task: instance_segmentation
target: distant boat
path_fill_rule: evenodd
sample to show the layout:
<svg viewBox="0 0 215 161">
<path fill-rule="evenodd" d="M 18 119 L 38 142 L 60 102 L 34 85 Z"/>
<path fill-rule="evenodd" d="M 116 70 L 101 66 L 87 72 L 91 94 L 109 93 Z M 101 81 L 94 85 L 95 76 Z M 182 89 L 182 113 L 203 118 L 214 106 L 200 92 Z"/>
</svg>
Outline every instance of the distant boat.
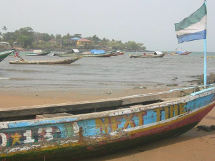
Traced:
<svg viewBox="0 0 215 161">
<path fill-rule="evenodd" d="M 13 52 L 11 51 L 3 51 L 5 52 L 0 52 L 0 63 L 2 61 Z"/>
<path fill-rule="evenodd" d="M 56 60 L 39 60 L 29 61 L 22 59 L 14 61 L 11 61 L 8 63 L 13 64 L 42 64 L 46 65 L 59 64 L 70 64 L 80 59 L 80 57 L 75 57 L 77 58 L 71 58 Z"/>
<path fill-rule="evenodd" d="M 142 55 L 134 55 L 130 54 L 129 57 L 132 58 L 161 58 L 166 54 L 163 54 L 163 53 L 159 51 L 155 51 L 154 53 L 147 54 L 143 53 Z"/>
<path fill-rule="evenodd" d="M 64 53 L 54 54 L 54 56 L 65 57 L 78 57 L 76 56 L 85 57 L 105 57 L 116 56 L 117 54 L 113 52 L 106 52 L 103 50 L 95 50 L 94 48 L 94 50 L 82 52 L 83 53 L 77 52 L 72 52 L 74 51 Z"/>
<path fill-rule="evenodd" d="M 53 56 L 67 57 L 74 56 L 75 55 L 76 57 L 78 53 L 79 55 L 80 51 L 77 49 L 72 49 L 72 50 L 67 52 L 61 53 L 54 53 Z"/>
<path fill-rule="evenodd" d="M 50 53 L 49 51 L 35 50 L 32 52 L 24 54 L 27 56 L 42 56 L 46 55 Z"/>
<path fill-rule="evenodd" d="M 123 51 L 118 50 L 116 53 L 118 54 L 116 55 L 124 55 L 125 52 Z"/>
<path fill-rule="evenodd" d="M 192 52 L 184 51 L 178 51 L 174 53 L 171 53 L 171 55 L 188 55 Z"/>
<path fill-rule="evenodd" d="M 108 57 L 115 56 L 115 53 L 105 53 L 103 54 L 80 54 L 81 56 L 86 57 Z"/>
</svg>

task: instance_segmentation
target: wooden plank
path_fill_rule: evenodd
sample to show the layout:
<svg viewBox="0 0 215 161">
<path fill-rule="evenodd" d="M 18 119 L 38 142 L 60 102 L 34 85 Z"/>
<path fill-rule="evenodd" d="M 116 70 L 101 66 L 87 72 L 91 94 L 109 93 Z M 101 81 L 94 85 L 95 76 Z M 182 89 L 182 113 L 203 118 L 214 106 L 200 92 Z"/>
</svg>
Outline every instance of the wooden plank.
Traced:
<svg viewBox="0 0 215 161">
<path fill-rule="evenodd" d="M 103 101 L 103 100 L 101 101 L 85 103 L 69 104 L 47 105 L 39 106 L 30 106 L 11 108 L 4 108 L 0 109 L 0 118 L 16 117 L 32 115 L 51 114 L 58 113 L 62 113 L 66 112 L 70 113 L 80 111 L 88 110 L 93 109 L 104 108 L 113 107 L 117 107 L 122 105 L 122 101 L 120 100 L 111 100 Z"/>
<path fill-rule="evenodd" d="M 114 99 L 105 99 L 97 101 L 89 102 L 88 101 L 84 102 L 67 104 L 57 104 L 53 105 L 31 106 L 18 107 L 10 108 L 1 108 L 0 111 L 0 119 L 14 117 L 33 116 L 45 114 L 66 113 L 76 114 L 89 113 L 95 112 L 98 111 L 113 110 L 117 108 L 118 107 L 135 104 L 141 104 L 141 103 L 159 100 L 163 98 L 173 98 L 180 97 L 183 95 L 182 94 L 186 94 L 193 91 L 193 89 L 187 89 L 189 90 L 184 89 L 183 93 L 179 90 L 174 91 L 170 92 L 161 92 L 153 94 L 151 92 L 150 94 L 136 95 Z"/>
</svg>

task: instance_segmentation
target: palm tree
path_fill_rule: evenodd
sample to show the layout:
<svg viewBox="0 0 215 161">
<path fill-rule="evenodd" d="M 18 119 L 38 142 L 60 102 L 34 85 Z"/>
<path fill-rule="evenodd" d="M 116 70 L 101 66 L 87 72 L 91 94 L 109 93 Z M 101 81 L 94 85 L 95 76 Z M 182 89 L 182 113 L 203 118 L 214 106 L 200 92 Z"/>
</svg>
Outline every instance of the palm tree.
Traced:
<svg viewBox="0 0 215 161">
<path fill-rule="evenodd" d="M 6 34 L 7 28 L 6 26 L 5 26 L 2 28 L 5 32 Z"/>
</svg>

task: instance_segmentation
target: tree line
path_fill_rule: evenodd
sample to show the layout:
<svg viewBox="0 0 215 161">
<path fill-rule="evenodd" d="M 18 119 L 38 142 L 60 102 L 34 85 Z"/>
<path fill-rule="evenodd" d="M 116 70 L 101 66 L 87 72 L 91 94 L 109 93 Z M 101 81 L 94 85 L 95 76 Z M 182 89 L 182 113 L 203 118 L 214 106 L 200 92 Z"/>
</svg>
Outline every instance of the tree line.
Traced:
<svg viewBox="0 0 215 161">
<path fill-rule="evenodd" d="M 25 49 L 38 49 L 59 50 L 68 50 L 76 48 L 79 49 L 97 49 L 114 50 L 135 51 L 142 51 L 146 49 L 146 48 L 143 43 L 137 43 L 134 41 L 129 41 L 124 43 L 120 40 L 113 40 L 115 39 L 110 40 L 105 38 L 101 39 L 95 35 L 90 37 L 82 37 L 82 35 L 81 34 L 77 34 L 71 35 L 68 33 L 67 35 L 63 35 L 59 34 L 55 35 L 52 34 L 35 32 L 31 27 L 25 27 L 15 31 L 16 32 L 7 32 L 7 27 L 5 26 L 1 29 L 5 31 L 4 32 L 0 32 L 0 41 L 4 41 L 9 43 L 11 47 L 17 47 L 17 46 L 21 47 Z M 86 42 L 79 44 L 77 44 L 77 40 L 73 40 L 70 38 L 74 38 L 76 37 L 77 38 L 90 40 L 90 42 Z"/>
</svg>

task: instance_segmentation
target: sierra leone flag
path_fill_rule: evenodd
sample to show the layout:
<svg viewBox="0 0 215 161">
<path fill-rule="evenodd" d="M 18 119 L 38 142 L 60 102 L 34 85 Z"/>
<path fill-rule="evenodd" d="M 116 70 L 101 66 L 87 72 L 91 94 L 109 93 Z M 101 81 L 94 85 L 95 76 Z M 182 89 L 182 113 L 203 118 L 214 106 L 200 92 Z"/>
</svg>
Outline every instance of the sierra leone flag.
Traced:
<svg viewBox="0 0 215 161">
<path fill-rule="evenodd" d="M 179 23 L 175 23 L 175 28 L 178 41 L 178 43 L 181 43 L 196 40 L 202 39 L 206 39 L 206 31 L 207 17 L 207 13 L 206 4 L 204 3 L 200 8 L 188 17 L 184 19 L 180 22 Z"/>
</svg>

